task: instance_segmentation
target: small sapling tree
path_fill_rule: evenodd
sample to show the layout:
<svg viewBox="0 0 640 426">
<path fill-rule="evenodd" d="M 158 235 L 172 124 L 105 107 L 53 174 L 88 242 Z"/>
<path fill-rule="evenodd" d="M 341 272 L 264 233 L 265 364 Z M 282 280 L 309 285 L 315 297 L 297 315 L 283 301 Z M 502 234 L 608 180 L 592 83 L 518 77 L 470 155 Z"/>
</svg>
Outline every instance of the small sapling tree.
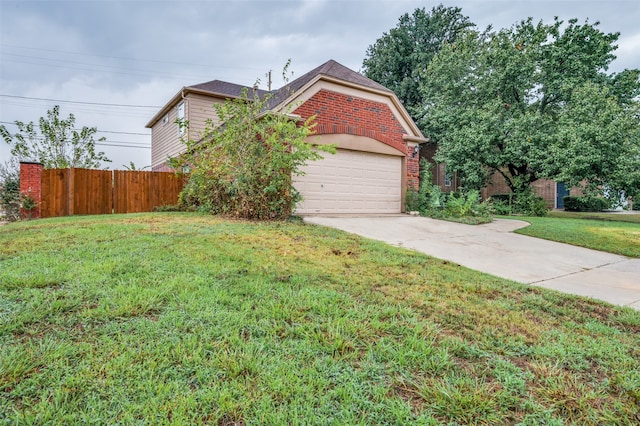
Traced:
<svg viewBox="0 0 640 426">
<path fill-rule="evenodd" d="M 47 117 L 40 117 L 38 127 L 32 122 L 26 123 L 19 121 L 15 121 L 18 131 L 12 134 L 4 125 L 0 125 L 0 135 L 11 148 L 11 153 L 21 161 L 36 161 L 42 163 L 45 169 L 60 168 L 99 168 L 102 162 L 111 162 L 103 152 L 96 151 L 96 142 L 94 136 L 98 129 L 94 127 L 90 128 L 85 126 L 81 129 L 75 129 L 75 116 L 71 113 L 67 119 L 60 117 L 59 106 L 55 105 L 52 109 L 47 111 Z M 104 136 L 96 141 L 105 141 Z"/>
</svg>

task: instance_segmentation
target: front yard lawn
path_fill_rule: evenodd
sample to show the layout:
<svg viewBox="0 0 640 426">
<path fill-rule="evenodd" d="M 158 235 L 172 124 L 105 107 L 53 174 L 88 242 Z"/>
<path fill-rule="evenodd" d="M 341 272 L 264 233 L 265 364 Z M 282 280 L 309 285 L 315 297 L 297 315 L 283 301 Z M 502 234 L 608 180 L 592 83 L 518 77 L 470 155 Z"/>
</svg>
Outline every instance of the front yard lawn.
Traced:
<svg viewBox="0 0 640 426">
<path fill-rule="evenodd" d="M 636 258 L 640 257 L 640 214 L 591 213 L 550 212 L 547 217 L 517 217 L 532 224 L 515 232 L 517 233 L 570 244 Z"/>
<path fill-rule="evenodd" d="M 266 224 L 225 220 L 196 214 L 157 213 L 66 218 L 9 224 L 0 228 L 0 423 L 7 424 L 336 424 L 637 424 L 640 408 L 640 312 L 514 283 L 409 251 L 322 227 L 293 222 Z"/>
</svg>

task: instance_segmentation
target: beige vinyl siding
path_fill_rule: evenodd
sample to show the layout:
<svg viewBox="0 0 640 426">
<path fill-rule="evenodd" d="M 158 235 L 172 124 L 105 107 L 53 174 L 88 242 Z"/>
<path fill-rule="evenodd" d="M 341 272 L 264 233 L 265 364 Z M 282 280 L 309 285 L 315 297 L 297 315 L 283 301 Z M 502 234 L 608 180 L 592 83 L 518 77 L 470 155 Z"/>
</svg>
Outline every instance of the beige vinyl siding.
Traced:
<svg viewBox="0 0 640 426">
<path fill-rule="evenodd" d="M 206 120 L 211 118 L 215 125 L 220 125 L 219 120 L 214 107 L 214 103 L 224 103 L 223 99 L 197 94 L 190 94 L 186 96 L 187 102 L 187 118 L 190 124 L 189 133 L 189 137 L 193 140 L 199 140 L 203 135 Z"/>
<path fill-rule="evenodd" d="M 175 122 L 177 117 L 177 106 L 183 100 L 181 99 L 169 108 L 167 122 L 163 123 L 164 116 L 159 119 L 152 127 L 152 166 L 157 166 L 166 162 L 168 158 L 173 157 L 180 153 L 184 150 L 184 145 L 180 140 L 180 136 L 178 132 L 178 127 Z M 197 140 L 201 138 L 205 125 L 206 119 L 211 118 L 216 124 L 220 123 L 215 113 L 214 104 L 224 102 L 222 99 L 195 94 L 187 94 L 184 99 L 185 105 L 185 117 L 190 123 L 189 133 L 188 135 L 190 139 Z"/>
<path fill-rule="evenodd" d="M 179 153 L 183 146 L 179 140 L 178 128 L 175 122 L 177 115 L 177 108 L 178 102 L 171 107 L 168 111 L 168 120 L 164 123 L 164 116 L 159 119 L 152 127 L 152 166 L 156 166 L 165 163 L 169 157 L 174 156 Z"/>
</svg>

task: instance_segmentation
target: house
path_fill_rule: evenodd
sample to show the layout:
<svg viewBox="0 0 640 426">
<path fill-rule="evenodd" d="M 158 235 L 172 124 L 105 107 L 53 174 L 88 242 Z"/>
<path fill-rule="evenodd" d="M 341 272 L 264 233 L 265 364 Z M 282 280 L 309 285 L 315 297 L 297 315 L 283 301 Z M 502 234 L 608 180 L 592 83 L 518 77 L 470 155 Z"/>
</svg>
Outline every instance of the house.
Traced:
<svg viewBox="0 0 640 426">
<path fill-rule="evenodd" d="M 461 184 L 460 176 L 456 173 L 451 173 L 447 171 L 445 164 L 436 162 L 434 158 L 436 154 L 437 148 L 436 144 L 430 143 L 422 146 L 420 150 L 420 158 L 424 158 L 429 162 L 431 166 L 430 170 L 433 184 L 439 186 L 443 193 L 457 192 Z M 584 191 L 578 187 L 567 187 L 564 183 L 546 179 L 540 179 L 533 182 L 531 186 L 535 194 L 543 198 L 548 209 L 560 209 L 564 208 L 564 197 L 569 195 L 582 196 Z M 509 194 L 511 191 L 504 178 L 500 173 L 496 172 L 492 176 L 490 182 L 481 190 L 480 195 L 483 200 L 495 195 Z"/>
<path fill-rule="evenodd" d="M 399 213 L 404 209 L 404 196 L 408 187 L 417 189 L 419 177 L 419 144 L 427 141 L 409 115 L 398 98 L 392 91 L 333 60 L 330 60 L 289 83 L 284 87 L 271 93 L 268 109 L 278 112 L 289 112 L 304 119 L 316 114 L 316 130 L 314 135 L 309 137 L 309 142 L 316 144 L 337 144 L 337 154 L 323 154 L 324 159 L 311 162 L 304 167 L 304 176 L 294 176 L 294 185 L 304 197 L 295 210 L 300 214 Z M 167 170 L 166 160 L 180 153 L 185 147 L 180 141 L 181 135 L 196 140 L 200 138 L 207 117 L 218 123 L 213 104 L 240 97 L 243 89 L 252 90 L 243 86 L 217 80 L 183 88 L 145 125 L 152 131 L 152 170 Z M 189 128 L 185 130 L 176 124 L 176 119 L 189 120 Z M 268 92 L 259 91 L 261 97 Z"/>
</svg>

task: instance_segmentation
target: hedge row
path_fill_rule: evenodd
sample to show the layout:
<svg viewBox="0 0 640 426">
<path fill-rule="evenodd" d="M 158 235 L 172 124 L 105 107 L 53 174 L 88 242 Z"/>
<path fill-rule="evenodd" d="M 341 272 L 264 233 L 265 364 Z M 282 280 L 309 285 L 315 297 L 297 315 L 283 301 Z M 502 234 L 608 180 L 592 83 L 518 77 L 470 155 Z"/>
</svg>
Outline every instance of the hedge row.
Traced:
<svg viewBox="0 0 640 426">
<path fill-rule="evenodd" d="M 566 196 L 563 198 L 564 202 L 564 207 L 566 211 L 587 212 L 597 212 L 611 208 L 611 203 L 607 200 L 599 197 L 583 196 Z"/>
</svg>

